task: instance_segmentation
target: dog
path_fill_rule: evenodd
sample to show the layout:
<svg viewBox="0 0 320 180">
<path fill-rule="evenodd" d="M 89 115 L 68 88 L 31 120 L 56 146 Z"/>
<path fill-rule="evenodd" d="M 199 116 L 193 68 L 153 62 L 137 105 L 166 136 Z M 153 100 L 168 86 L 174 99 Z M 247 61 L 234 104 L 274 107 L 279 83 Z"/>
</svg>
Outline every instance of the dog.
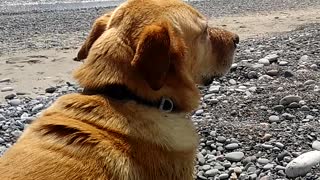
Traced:
<svg viewBox="0 0 320 180">
<path fill-rule="evenodd" d="M 77 55 L 77 60 L 85 60 L 75 71 L 73 75 L 83 89 L 81 93 L 68 94 L 60 97 L 35 120 L 28 127 L 17 141 L 0 159 L 0 179 L 27 180 L 63 180 L 78 180 L 82 179 L 91 180 L 189 180 L 194 179 L 195 156 L 198 145 L 198 136 L 192 121 L 186 116 L 199 106 L 200 94 L 196 84 L 209 84 L 215 76 L 223 76 L 230 68 L 239 39 L 236 34 L 220 29 L 209 27 L 206 18 L 191 6 L 180 0 L 128 0 L 119 6 L 113 11 L 102 16 L 96 20 L 89 35 Z"/>
</svg>

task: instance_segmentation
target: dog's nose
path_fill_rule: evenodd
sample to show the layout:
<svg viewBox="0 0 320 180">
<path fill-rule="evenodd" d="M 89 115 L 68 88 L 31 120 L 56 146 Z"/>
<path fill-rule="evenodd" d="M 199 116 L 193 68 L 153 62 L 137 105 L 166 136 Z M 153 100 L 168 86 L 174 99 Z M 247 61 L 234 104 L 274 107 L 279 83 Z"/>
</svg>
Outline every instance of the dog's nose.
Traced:
<svg viewBox="0 0 320 180">
<path fill-rule="evenodd" d="M 236 33 L 233 37 L 233 41 L 236 46 L 238 44 L 240 40 L 238 35 Z"/>
</svg>

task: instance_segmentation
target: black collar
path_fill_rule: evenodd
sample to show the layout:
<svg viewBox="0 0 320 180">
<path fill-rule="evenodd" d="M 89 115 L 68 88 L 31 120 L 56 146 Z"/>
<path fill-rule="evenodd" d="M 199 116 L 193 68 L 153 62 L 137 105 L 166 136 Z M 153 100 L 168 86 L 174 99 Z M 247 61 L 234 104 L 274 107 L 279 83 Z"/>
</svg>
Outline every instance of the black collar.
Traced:
<svg viewBox="0 0 320 180">
<path fill-rule="evenodd" d="M 137 103 L 153 107 L 166 112 L 178 112 L 177 108 L 171 99 L 167 98 L 161 98 L 160 100 L 154 101 L 150 101 L 142 98 L 138 96 L 128 89 L 127 86 L 114 84 L 115 85 L 109 85 L 99 89 L 87 89 L 85 88 L 82 93 L 82 94 L 87 95 L 101 95 L 109 97 L 118 100 L 127 101 L 132 100 L 137 102 Z"/>
</svg>

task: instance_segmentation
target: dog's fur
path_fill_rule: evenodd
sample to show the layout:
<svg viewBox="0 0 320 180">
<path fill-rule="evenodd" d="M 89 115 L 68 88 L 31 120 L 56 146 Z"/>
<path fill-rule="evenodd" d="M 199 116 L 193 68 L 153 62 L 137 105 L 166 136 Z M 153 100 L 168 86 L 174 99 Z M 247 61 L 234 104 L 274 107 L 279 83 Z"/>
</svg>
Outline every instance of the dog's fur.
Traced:
<svg viewBox="0 0 320 180">
<path fill-rule="evenodd" d="M 200 96 L 196 84 L 201 84 L 208 81 L 214 76 L 220 76 L 227 72 L 232 62 L 235 49 L 238 38 L 235 34 L 220 29 L 208 28 L 206 18 L 184 2 L 177 0 L 129 0 L 111 12 L 97 19 L 87 39 L 79 52 L 77 60 L 85 59 L 84 63 L 73 74 L 83 88 L 92 92 L 101 92 L 104 88 L 115 84 L 124 86 L 137 96 L 148 101 L 158 101 L 165 97 L 171 99 L 176 108 L 174 112 L 165 112 L 160 109 L 130 100 L 124 101 L 111 98 L 102 93 L 90 94 L 71 94 L 62 96 L 26 129 L 15 145 L 8 150 L 0 160 L 0 179 L 33 180 L 46 179 L 139 180 L 193 180 L 195 155 L 198 143 L 197 133 L 190 119 L 186 118 L 187 114 L 198 106 Z"/>
</svg>

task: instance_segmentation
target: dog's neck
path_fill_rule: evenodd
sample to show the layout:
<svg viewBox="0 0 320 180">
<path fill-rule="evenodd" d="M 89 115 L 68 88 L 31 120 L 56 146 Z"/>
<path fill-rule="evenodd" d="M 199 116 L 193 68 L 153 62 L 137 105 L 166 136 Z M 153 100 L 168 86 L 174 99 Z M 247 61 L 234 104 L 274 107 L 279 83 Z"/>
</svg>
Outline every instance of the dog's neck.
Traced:
<svg viewBox="0 0 320 180">
<path fill-rule="evenodd" d="M 114 85 L 109 85 L 99 89 L 92 89 L 84 88 L 82 94 L 87 95 L 100 95 L 117 100 L 125 101 L 129 101 L 131 100 L 137 102 L 137 103 L 145 105 L 159 109 L 161 111 L 168 112 L 179 112 L 179 109 L 171 99 L 169 98 L 162 97 L 162 98 L 156 101 L 150 101 L 141 97 L 138 96 L 128 89 L 126 86 L 122 85 L 112 84 Z"/>
</svg>

